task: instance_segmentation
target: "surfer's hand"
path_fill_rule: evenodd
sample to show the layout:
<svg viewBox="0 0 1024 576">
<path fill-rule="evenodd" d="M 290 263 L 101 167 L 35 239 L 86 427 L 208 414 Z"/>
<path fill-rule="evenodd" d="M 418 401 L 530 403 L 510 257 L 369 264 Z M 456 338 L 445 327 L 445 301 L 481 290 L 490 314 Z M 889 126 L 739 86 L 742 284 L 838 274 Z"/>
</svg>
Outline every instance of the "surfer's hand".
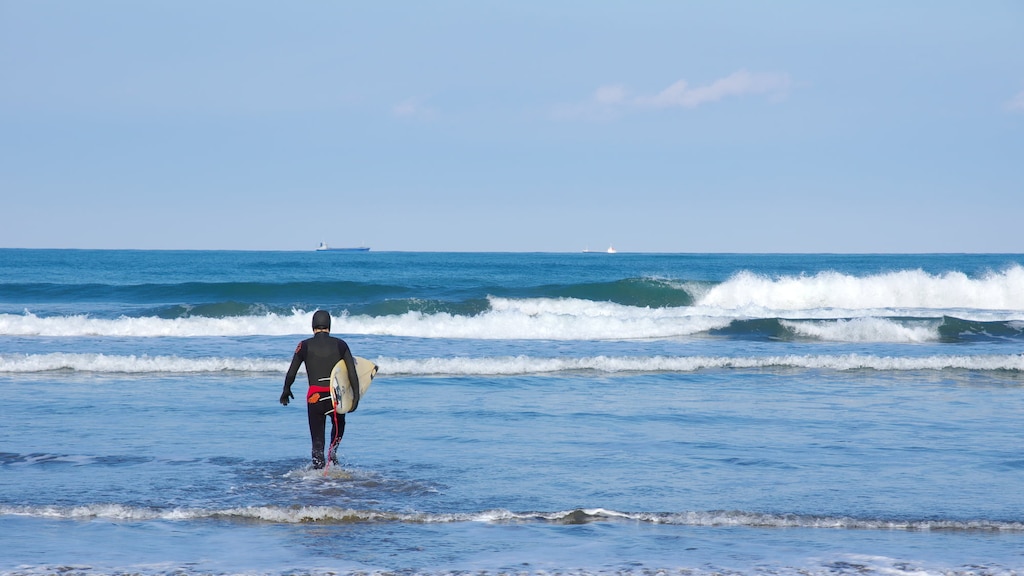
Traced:
<svg viewBox="0 0 1024 576">
<path fill-rule="evenodd" d="M 289 399 L 294 399 L 294 396 L 291 391 L 290 387 L 285 387 L 281 395 L 279 400 L 282 405 L 287 406 L 289 402 Z"/>
</svg>

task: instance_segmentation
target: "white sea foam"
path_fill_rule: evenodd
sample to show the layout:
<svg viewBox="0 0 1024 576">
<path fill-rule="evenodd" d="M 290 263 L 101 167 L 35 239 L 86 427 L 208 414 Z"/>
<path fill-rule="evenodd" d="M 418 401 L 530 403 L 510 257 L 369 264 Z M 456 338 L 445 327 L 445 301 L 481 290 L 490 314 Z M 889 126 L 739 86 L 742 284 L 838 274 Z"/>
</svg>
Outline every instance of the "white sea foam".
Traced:
<svg viewBox="0 0 1024 576">
<path fill-rule="evenodd" d="M 52 353 L 48 354 L 0 354 L 0 373 L 30 373 L 66 370 L 71 371 L 106 373 L 174 373 L 178 374 L 228 372 L 280 372 L 287 369 L 289 362 L 278 360 L 228 357 L 184 358 L 176 356 L 159 356 L 111 355 L 96 353 Z"/>
<path fill-rule="evenodd" d="M 657 339 L 685 337 L 727 327 L 735 320 L 778 317 L 794 319 L 841 320 L 866 319 L 858 322 L 812 325 L 786 324 L 799 336 L 839 341 L 919 342 L 938 339 L 937 322 L 929 326 L 908 327 L 882 316 L 930 318 L 947 313 L 966 320 L 987 321 L 1024 321 L 1024 312 L 889 310 L 808 310 L 800 312 L 745 309 L 741 312 L 706 308 L 643 308 L 578 300 L 533 299 L 525 300 L 492 299 L 493 310 L 474 316 L 458 316 L 445 313 L 429 314 L 418 312 L 376 317 L 339 315 L 334 321 L 334 332 L 351 335 L 372 335 L 431 338 L 584 340 Z M 84 316 L 41 317 L 29 313 L 22 315 L 0 314 L 0 335 L 15 336 L 82 337 L 208 337 L 262 335 L 275 336 L 308 334 L 308 314 L 298 310 L 293 316 L 247 316 L 228 319 L 200 318 L 162 319 L 157 317 L 101 319 Z"/>
<path fill-rule="evenodd" d="M 938 275 L 929 274 L 921 270 L 907 270 L 862 277 L 826 271 L 812 276 L 787 276 L 774 278 L 742 271 L 729 280 L 712 288 L 698 300 L 698 305 L 733 310 L 756 308 L 780 311 L 792 310 L 841 309 L 851 310 L 903 308 L 941 310 L 956 309 L 997 310 L 1024 310 L 1024 267 L 1014 266 L 1001 272 L 994 272 L 979 278 L 971 278 L 961 272 L 948 272 Z"/>
<path fill-rule="evenodd" d="M 1024 355 L 938 355 L 919 357 L 894 357 L 854 354 L 838 355 L 794 355 L 737 357 L 719 356 L 629 356 L 541 357 L 530 356 L 397 358 L 380 356 L 373 361 L 380 366 L 379 375 L 446 376 L 508 376 L 532 374 L 558 374 L 579 372 L 628 373 L 692 372 L 707 369 L 752 369 L 791 368 L 841 370 L 867 369 L 885 371 L 940 370 L 951 369 L 1024 371 Z M 177 374 L 243 372 L 280 374 L 287 369 L 289 362 L 273 359 L 217 357 L 205 358 L 183 358 L 175 356 L 151 356 L 52 353 L 38 355 L 0 354 L 0 373 L 38 373 L 62 370 L 101 373 L 156 373 Z"/>
<path fill-rule="evenodd" d="M 694 289 L 695 306 L 654 308 L 570 298 L 489 298 L 489 310 L 475 315 L 431 314 L 413 311 L 404 314 L 377 316 L 338 314 L 334 321 L 335 333 L 432 338 L 592 340 L 684 337 L 724 327 L 736 319 L 778 318 L 831 320 L 868 318 L 872 321 L 797 326 L 792 328 L 801 336 L 840 341 L 918 342 L 938 339 L 938 332 L 927 327 L 906 327 L 885 318 L 937 318 L 946 315 L 972 321 L 1024 321 L 1024 267 L 1017 266 L 976 279 L 954 271 L 935 276 L 916 269 L 862 277 L 826 271 L 812 276 L 768 277 L 744 272 L 717 286 Z M 181 337 L 256 335 L 282 336 L 308 333 L 309 312 L 297 309 L 288 314 L 268 314 L 223 318 L 193 317 L 169 319 L 154 317 L 97 318 L 86 315 L 40 317 L 27 310 L 24 314 L 0 314 L 0 335 L 20 336 Z"/>
<path fill-rule="evenodd" d="M 428 338 L 531 339 L 551 339 L 555 340 L 661 338 L 689 335 L 727 326 L 735 316 L 717 317 L 694 315 L 691 310 L 682 308 L 651 309 L 573 299 L 539 299 L 517 300 L 494 298 L 491 311 L 475 316 L 459 316 L 446 313 L 428 314 L 417 312 L 385 316 L 360 316 L 338 315 L 331 326 L 336 333 L 398 336 Z M 267 315 L 216 319 L 198 317 L 167 319 L 151 317 L 137 318 L 99 319 L 86 316 L 40 317 L 28 312 L 22 315 L 0 314 L 0 335 L 28 336 L 175 337 L 259 335 L 295 335 L 308 333 L 308 312 L 298 311 L 289 316 Z"/>
<path fill-rule="evenodd" d="M 726 526 L 749 527 L 925 531 L 930 530 L 1016 532 L 1024 531 L 1024 523 L 994 520 L 934 520 L 861 519 L 848 517 L 786 514 L 768 514 L 740 511 L 689 511 L 673 513 L 647 512 L 627 512 L 596 508 L 543 512 L 517 512 L 501 509 L 456 513 L 397 512 L 325 506 L 249 506 L 226 508 L 156 508 L 111 504 L 92 504 L 75 506 L 40 506 L 0 505 L 0 515 L 61 519 L 101 519 L 117 521 L 185 521 L 211 518 L 284 524 L 319 523 L 459 523 L 467 522 L 516 523 L 546 522 L 573 523 L 612 521 L 626 521 L 687 526 Z"/>
<path fill-rule="evenodd" d="M 397 316 L 342 318 L 339 325 L 342 332 L 431 338 L 524 339 L 577 340 L 665 338 L 696 334 L 727 326 L 734 317 L 713 317 L 694 314 L 692 310 L 684 308 L 652 309 L 574 299 L 519 299 L 491 298 L 491 310 L 476 316 L 429 315 L 413 312 Z"/>
<path fill-rule="evenodd" d="M 871 342 L 916 343 L 934 341 L 940 338 L 939 329 L 942 320 L 933 320 L 911 324 L 900 322 L 885 318 L 855 318 L 847 320 L 842 319 L 827 321 L 810 321 L 796 322 L 783 320 L 779 322 L 796 335 L 801 337 L 836 342 Z"/>
<path fill-rule="evenodd" d="M 887 371 L 910 371 L 956 369 L 1024 371 L 1024 355 L 999 355 L 967 356 L 948 355 L 920 357 L 885 357 L 870 355 L 847 354 L 843 355 L 797 355 L 750 357 L 668 356 L 630 357 L 540 358 L 521 356 L 514 357 L 476 358 L 455 357 L 451 358 L 409 359 L 377 358 L 382 374 L 409 375 L 506 375 L 581 372 L 588 371 L 608 373 L 635 372 L 691 372 L 707 369 L 743 369 L 788 368 L 847 370 L 869 369 Z"/>
<path fill-rule="evenodd" d="M 296 309 L 291 315 L 285 316 L 274 314 L 225 318 L 194 317 L 170 319 L 154 317 L 121 317 L 112 319 L 96 318 L 86 315 L 40 317 L 28 311 L 21 315 L 9 314 L 0 314 L 0 335 L 76 337 L 90 336 L 125 337 L 187 337 L 210 336 L 265 335 L 272 336 L 308 333 L 309 313 Z"/>
</svg>

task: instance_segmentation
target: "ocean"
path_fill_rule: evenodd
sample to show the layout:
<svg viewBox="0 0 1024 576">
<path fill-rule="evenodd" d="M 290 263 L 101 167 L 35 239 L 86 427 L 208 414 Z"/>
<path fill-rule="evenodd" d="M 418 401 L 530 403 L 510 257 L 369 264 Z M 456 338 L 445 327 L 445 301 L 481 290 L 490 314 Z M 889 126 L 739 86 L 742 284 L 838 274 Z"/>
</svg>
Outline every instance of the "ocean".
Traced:
<svg viewBox="0 0 1024 576">
<path fill-rule="evenodd" d="M 1009 575 L 1024 573 L 1024 255 L 636 254 L 2 250 L 0 267 L 0 575 L 360 574 Z M 295 344 L 310 335 L 310 317 L 320 307 L 334 315 L 333 332 L 381 370 L 348 423 L 337 466 L 312 470 L 304 405 L 277 403 Z"/>
</svg>

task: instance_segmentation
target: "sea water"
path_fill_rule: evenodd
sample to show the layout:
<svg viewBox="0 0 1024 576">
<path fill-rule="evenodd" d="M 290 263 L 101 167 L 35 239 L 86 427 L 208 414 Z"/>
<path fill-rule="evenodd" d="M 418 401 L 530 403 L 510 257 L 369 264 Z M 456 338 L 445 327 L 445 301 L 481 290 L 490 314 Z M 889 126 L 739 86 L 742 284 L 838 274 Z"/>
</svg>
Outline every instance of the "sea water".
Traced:
<svg viewBox="0 0 1024 576">
<path fill-rule="evenodd" d="M 1024 255 L 846 255 L 367 253 L 0 250 L 0 574 L 744 574 L 1024 574 Z M 309 467 L 310 442 L 302 402 L 283 407 L 277 401 L 291 355 L 318 307 L 334 315 L 333 333 L 380 366 L 378 378 L 348 422 L 339 464 L 325 471 Z"/>
</svg>

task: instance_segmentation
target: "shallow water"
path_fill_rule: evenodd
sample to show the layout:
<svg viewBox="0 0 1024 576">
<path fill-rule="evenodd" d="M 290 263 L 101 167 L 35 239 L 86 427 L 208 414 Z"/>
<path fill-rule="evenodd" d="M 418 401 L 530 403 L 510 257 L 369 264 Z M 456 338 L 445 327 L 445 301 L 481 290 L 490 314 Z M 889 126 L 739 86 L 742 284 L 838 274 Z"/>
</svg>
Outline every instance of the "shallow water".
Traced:
<svg viewBox="0 0 1024 576">
<path fill-rule="evenodd" d="M 369 573 L 1024 574 L 1024 357 L 1024 257 L 996 255 L 904 256 L 378 254 L 330 255 L 337 278 L 321 278 L 325 254 L 110 252 L 0 250 L 0 387 L 6 399 L 0 429 L 0 574 L 216 574 Z M 309 313 L 325 306 L 356 354 L 374 359 L 382 369 L 345 431 L 341 464 L 325 473 L 308 467 L 309 440 L 302 405 L 279 406 L 277 398 L 294 343 L 307 336 Z"/>
</svg>

